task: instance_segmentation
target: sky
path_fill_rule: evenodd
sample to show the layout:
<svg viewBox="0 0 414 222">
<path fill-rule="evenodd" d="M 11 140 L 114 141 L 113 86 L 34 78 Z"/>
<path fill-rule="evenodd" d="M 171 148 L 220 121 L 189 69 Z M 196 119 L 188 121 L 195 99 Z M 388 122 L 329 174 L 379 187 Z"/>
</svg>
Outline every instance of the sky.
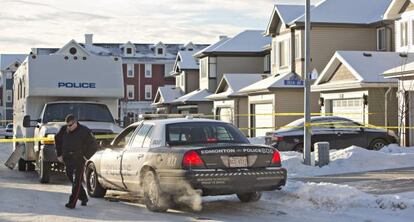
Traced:
<svg viewBox="0 0 414 222">
<path fill-rule="evenodd" d="M 194 43 L 213 43 L 218 40 L 219 35 L 233 36 L 246 29 L 265 30 L 275 3 L 304 4 L 305 0 L 69 0 L 0 0 L 0 54 L 9 53 L 28 53 L 33 47 L 61 47 L 72 39 L 84 43 L 84 33 L 93 33 L 93 43 L 124 43 L 128 41 L 135 43 L 156 43 L 160 41 L 167 43 L 186 43 L 190 41 Z M 311 0 L 314 4 L 320 0 Z"/>
</svg>

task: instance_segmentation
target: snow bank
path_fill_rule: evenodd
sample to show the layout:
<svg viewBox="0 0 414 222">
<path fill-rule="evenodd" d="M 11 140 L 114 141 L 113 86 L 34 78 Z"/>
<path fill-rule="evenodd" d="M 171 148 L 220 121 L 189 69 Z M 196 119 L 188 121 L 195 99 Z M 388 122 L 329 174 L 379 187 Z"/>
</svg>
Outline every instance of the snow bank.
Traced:
<svg viewBox="0 0 414 222">
<path fill-rule="evenodd" d="M 374 151 L 354 146 L 341 150 L 332 150 L 330 153 L 330 164 L 321 168 L 317 167 L 309 166 L 302 164 L 302 154 L 295 152 L 281 152 L 282 160 L 282 165 L 287 168 L 289 177 L 296 177 L 320 175 L 338 174 L 343 173 L 360 172 L 378 170 L 397 168 L 412 167 L 414 166 L 414 147 L 408 148 L 403 148 L 393 144 L 383 148 L 379 151 Z"/>
<path fill-rule="evenodd" d="M 295 182 L 289 181 L 287 185 L 284 189 L 287 195 L 283 197 L 282 201 L 296 206 L 305 207 L 310 207 L 332 211 L 347 210 L 351 208 L 375 208 L 393 210 L 404 210 L 408 208 L 413 209 L 414 207 L 414 199 L 409 199 L 401 195 L 378 195 L 380 196 L 365 193 L 353 187 L 346 185 L 340 185 L 328 183 L 311 183 Z"/>
<path fill-rule="evenodd" d="M 330 164 L 321 168 L 317 167 L 309 166 L 302 164 L 302 154 L 295 151 L 281 152 L 282 162 L 283 167 L 287 168 L 289 177 L 299 177 L 321 175 L 325 175 L 346 173 L 359 172 L 388 169 L 410 167 L 414 167 L 414 147 L 401 147 L 395 144 L 391 144 L 378 151 L 374 151 L 354 146 L 341 150 L 330 150 Z M 265 140 L 264 137 L 256 137 L 254 138 L 249 138 L 250 142 L 256 144 L 264 144 Z"/>
</svg>

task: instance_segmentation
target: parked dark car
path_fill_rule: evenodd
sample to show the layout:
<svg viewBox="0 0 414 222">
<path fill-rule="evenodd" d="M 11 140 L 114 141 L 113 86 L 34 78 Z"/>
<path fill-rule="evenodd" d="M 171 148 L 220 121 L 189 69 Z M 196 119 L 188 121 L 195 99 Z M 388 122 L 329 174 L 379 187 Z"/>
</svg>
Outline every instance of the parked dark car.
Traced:
<svg viewBox="0 0 414 222">
<path fill-rule="evenodd" d="M 353 145 L 374 150 L 378 150 L 391 143 L 395 143 L 399 140 L 393 131 L 364 126 L 357 122 L 346 118 L 333 116 L 326 116 L 311 117 L 312 131 L 312 148 L 315 142 L 330 142 L 330 149 L 342 149 Z M 294 121 L 290 123 L 278 130 L 266 133 L 266 135 L 272 146 L 281 151 L 294 151 L 303 152 L 303 125 L 304 121 L 303 118 Z"/>
</svg>

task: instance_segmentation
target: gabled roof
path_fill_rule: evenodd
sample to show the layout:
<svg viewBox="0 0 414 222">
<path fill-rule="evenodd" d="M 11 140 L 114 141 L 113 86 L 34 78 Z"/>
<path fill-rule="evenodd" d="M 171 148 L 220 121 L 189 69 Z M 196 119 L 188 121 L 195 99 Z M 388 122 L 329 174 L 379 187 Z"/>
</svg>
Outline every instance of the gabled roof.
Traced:
<svg viewBox="0 0 414 222">
<path fill-rule="evenodd" d="M 392 0 L 325 0 L 319 4 L 311 10 L 311 21 L 318 23 L 332 23 L 357 24 L 370 24 L 384 20 L 384 15 L 386 11 L 391 4 Z M 305 14 L 295 21 L 297 22 L 305 22 Z"/>
<path fill-rule="evenodd" d="M 212 46 L 216 47 L 209 47 L 195 54 L 195 56 L 200 57 L 210 54 L 231 53 L 259 53 L 264 51 L 265 46 L 271 43 L 271 38 L 263 35 L 264 30 L 246 30 L 227 40 L 221 40 Z"/>
<path fill-rule="evenodd" d="M 20 64 L 24 61 L 27 56 L 28 55 L 20 54 L 0 54 L 0 71 L 8 68 L 8 67 L 16 62 L 17 62 Z"/>
<path fill-rule="evenodd" d="M 199 69 L 198 59 L 194 57 L 193 58 L 194 51 L 180 51 L 179 53 L 178 51 L 176 63 L 178 68 L 181 70 L 192 69 Z"/>
<path fill-rule="evenodd" d="M 80 50 L 84 53 L 89 56 L 90 55 L 92 54 L 87 50 L 74 40 L 73 39 L 66 44 L 60 49 L 56 52 L 56 54 L 60 54 L 64 52 L 68 47 L 72 45 L 76 47 L 76 48 Z"/>
<path fill-rule="evenodd" d="M 209 100 L 205 98 L 210 95 L 212 94 L 206 89 L 199 89 L 184 95 L 174 100 L 172 103 L 182 103 L 199 102 L 208 102 Z"/>
<path fill-rule="evenodd" d="M 311 89 L 317 89 L 325 85 L 337 85 L 340 87 L 346 83 L 356 82 L 361 84 L 384 83 L 396 83 L 396 80 L 390 79 L 386 79 L 381 75 L 386 71 L 404 64 L 405 61 L 410 62 L 414 62 L 414 54 L 412 54 L 406 58 L 401 57 L 399 52 L 379 52 L 375 51 L 371 52 L 355 51 L 337 51 L 315 82 Z M 337 81 L 337 83 L 332 83 L 328 82 L 332 77 L 340 64 L 344 65 L 352 74 L 356 78 L 353 80 L 345 80 Z"/>
<path fill-rule="evenodd" d="M 207 54 L 213 52 L 214 49 L 230 39 L 229 37 L 224 37 L 222 38 L 217 42 L 207 47 L 202 50 L 201 50 L 194 54 L 195 57 L 200 57 L 204 54 Z"/>
<path fill-rule="evenodd" d="M 207 99 L 213 99 L 211 100 L 220 99 L 227 99 L 230 97 L 240 96 L 243 94 L 239 93 L 239 90 L 253 83 L 263 79 L 263 78 L 267 76 L 266 74 L 224 74 L 224 75 L 222 79 L 219 84 L 215 93 L 207 97 Z"/>
<path fill-rule="evenodd" d="M 272 89 L 283 88 L 303 88 L 303 83 L 298 74 L 290 72 L 292 73 L 280 74 L 278 74 L 270 76 L 267 78 L 252 84 L 239 90 L 239 93 L 247 94 L 256 92 L 271 91 Z"/>
<path fill-rule="evenodd" d="M 155 105 L 168 104 L 172 103 L 172 101 L 182 96 L 183 95 L 180 89 L 177 88 L 173 85 L 167 85 L 159 87 L 155 96 L 154 102 L 152 103 L 153 107 Z"/>
<path fill-rule="evenodd" d="M 384 17 L 384 19 L 388 19 L 393 20 L 398 18 L 401 10 L 405 5 L 411 2 L 412 3 L 414 3 L 414 1 L 412 0 L 393 0 L 392 2 L 386 11 Z"/>
<path fill-rule="evenodd" d="M 315 23 L 338 24 L 368 25 L 377 22 L 384 20 L 384 15 L 391 5 L 392 0 L 325 0 L 312 7 L 311 5 L 311 22 Z M 305 7 L 302 5 L 288 5 L 276 4 L 272 13 L 266 32 L 267 35 L 273 33 L 276 28 L 279 21 L 280 21 L 287 26 L 293 25 L 297 23 L 305 23 Z"/>
<path fill-rule="evenodd" d="M 281 21 L 284 25 L 290 24 L 296 19 L 303 15 L 305 10 L 305 6 L 303 5 L 298 5 L 280 4 L 276 4 L 273 9 L 272 14 L 268 23 L 266 33 L 267 35 L 271 33 L 271 30 L 275 30 L 276 28 L 277 21 Z"/>
</svg>

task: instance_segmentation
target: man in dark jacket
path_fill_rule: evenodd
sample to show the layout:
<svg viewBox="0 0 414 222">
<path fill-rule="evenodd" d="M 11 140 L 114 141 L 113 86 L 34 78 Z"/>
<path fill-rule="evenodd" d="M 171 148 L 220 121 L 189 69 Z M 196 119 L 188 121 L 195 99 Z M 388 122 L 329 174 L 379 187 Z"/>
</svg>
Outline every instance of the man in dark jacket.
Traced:
<svg viewBox="0 0 414 222">
<path fill-rule="evenodd" d="M 66 171 L 67 178 L 72 182 L 72 191 L 68 202 L 65 206 L 71 209 L 75 208 L 78 199 L 81 200 L 81 205 L 86 207 L 88 199 L 87 195 L 82 185 L 85 161 L 91 157 L 97 150 L 98 146 L 96 141 L 90 129 L 78 123 L 74 115 L 70 114 L 65 118 L 66 125 L 61 127 L 61 128 L 55 137 L 55 144 L 58 160 L 65 163 Z"/>
</svg>

